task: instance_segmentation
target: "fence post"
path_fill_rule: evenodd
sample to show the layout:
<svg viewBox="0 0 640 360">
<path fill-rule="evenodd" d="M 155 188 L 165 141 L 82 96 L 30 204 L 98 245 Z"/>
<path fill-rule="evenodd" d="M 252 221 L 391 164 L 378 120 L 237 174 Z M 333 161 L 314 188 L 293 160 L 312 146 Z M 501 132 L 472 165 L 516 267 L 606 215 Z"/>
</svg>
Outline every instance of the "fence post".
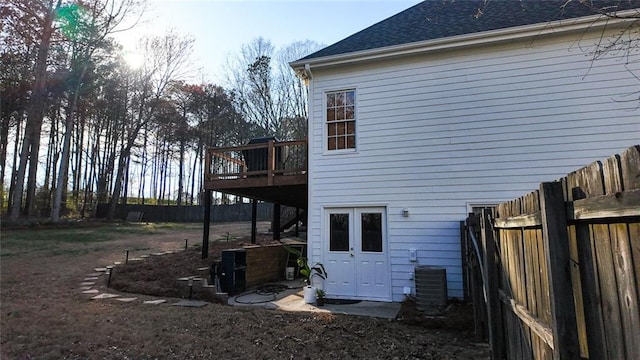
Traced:
<svg viewBox="0 0 640 360">
<path fill-rule="evenodd" d="M 484 254 L 483 258 L 487 283 L 485 284 L 487 301 L 487 315 L 489 336 L 492 352 L 492 359 L 497 360 L 505 359 L 504 346 L 504 335 L 502 331 L 502 317 L 500 312 L 499 293 L 499 257 L 497 253 L 496 248 L 494 233 L 491 222 L 491 210 L 487 209 L 483 209 L 480 221 Z"/>
<path fill-rule="evenodd" d="M 468 275 L 469 267 L 467 253 L 468 253 L 467 246 L 466 224 L 465 221 L 460 221 L 461 251 L 462 269 L 463 296 L 463 300 L 465 303 L 470 301 L 470 289 Z"/>
<path fill-rule="evenodd" d="M 561 182 L 545 182 L 540 185 L 540 203 L 542 219 L 544 250 L 547 263 L 549 267 L 548 278 L 550 293 L 551 316 L 553 323 L 554 359 L 580 359 L 580 352 L 570 270 L 570 256 L 565 205 L 562 186 Z"/>
</svg>

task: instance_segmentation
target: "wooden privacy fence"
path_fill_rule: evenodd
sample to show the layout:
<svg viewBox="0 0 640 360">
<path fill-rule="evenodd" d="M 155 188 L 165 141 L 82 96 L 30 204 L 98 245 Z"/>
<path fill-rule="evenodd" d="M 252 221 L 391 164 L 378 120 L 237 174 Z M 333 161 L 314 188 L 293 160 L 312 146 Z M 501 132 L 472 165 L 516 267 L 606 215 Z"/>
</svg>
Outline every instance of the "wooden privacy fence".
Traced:
<svg viewBox="0 0 640 360">
<path fill-rule="evenodd" d="M 640 146 L 635 146 L 602 162 L 595 162 L 554 182 L 542 183 L 538 190 L 520 198 L 500 204 L 494 210 L 484 209 L 481 214 L 471 214 L 465 223 L 463 246 L 466 255 L 465 276 L 474 303 L 477 331 L 487 329 L 494 359 L 640 359 L 640 309 L 639 305 L 640 257 Z"/>
</svg>

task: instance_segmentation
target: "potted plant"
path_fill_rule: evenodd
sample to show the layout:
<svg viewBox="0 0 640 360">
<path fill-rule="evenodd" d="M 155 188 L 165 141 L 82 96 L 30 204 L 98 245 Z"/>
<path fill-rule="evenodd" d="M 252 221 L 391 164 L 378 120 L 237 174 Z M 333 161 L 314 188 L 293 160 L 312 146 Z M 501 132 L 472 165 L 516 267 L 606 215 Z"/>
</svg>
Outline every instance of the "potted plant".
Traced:
<svg viewBox="0 0 640 360">
<path fill-rule="evenodd" d="M 327 273 L 322 263 L 317 263 L 312 266 L 309 266 L 307 257 L 302 256 L 302 252 L 297 249 L 285 246 L 285 249 L 297 256 L 297 263 L 299 268 L 299 272 L 302 276 L 305 284 L 304 289 L 304 299 L 306 303 L 316 303 L 316 289 L 312 283 L 313 277 L 317 276 L 324 280 L 327 278 Z"/>
<path fill-rule="evenodd" d="M 324 290 L 320 289 L 317 289 L 316 292 L 316 305 L 319 307 L 324 306 L 325 302 L 325 294 Z"/>
<path fill-rule="evenodd" d="M 327 275 L 326 271 L 322 263 L 317 263 L 311 267 L 308 264 L 308 259 L 304 257 L 300 257 L 296 260 L 300 269 L 300 273 L 303 277 L 305 283 L 304 292 L 304 298 L 305 302 L 310 304 L 316 302 L 316 289 L 313 285 L 313 277 L 317 276 L 324 280 Z"/>
</svg>

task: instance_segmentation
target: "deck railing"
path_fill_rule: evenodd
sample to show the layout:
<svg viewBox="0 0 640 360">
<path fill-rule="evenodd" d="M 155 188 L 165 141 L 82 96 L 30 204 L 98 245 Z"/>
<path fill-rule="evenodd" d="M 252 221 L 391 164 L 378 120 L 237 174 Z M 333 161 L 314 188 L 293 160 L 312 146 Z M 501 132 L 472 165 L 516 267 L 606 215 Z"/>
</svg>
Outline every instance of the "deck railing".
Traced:
<svg viewBox="0 0 640 360">
<path fill-rule="evenodd" d="M 271 140 L 267 142 L 235 147 L 223 147 L 207 149 L 206 155 L 205 180 L 209 181 L 249 179 L 263 177 L 267 178 L 268 185 L 273 184 L 272 179 L 277 176 L 302 175 L 306 174 L 307 168 L 307 140 L 278 142 Z"/>
</svg>

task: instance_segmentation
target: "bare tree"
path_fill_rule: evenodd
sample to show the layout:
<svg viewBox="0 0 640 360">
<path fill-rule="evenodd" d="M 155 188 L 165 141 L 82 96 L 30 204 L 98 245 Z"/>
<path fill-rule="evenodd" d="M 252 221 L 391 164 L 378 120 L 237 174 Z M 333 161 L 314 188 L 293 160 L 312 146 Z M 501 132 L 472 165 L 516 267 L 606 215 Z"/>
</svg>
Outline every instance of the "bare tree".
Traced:
<svg viewBox="0 0 640 360">
<path fill-rule="evenodd" d="M 299 139 L 305 136 L 307 115 L 306 111 L 307 101 L 306 87 L 289 66 L 289 62 L 302 57 L 320 48 L 321 45 L 311 41 L 295 42 L 281 49 L 277 52 L 269 41 L 262 38 L 258 38 L 242 46 L 240 53 L 236 56 L 229 59 L 227 66 L 227 82 L 230 87 L 234 101 L 238 110 L 247 120 L 259 126 L 262 130 L 262 135 L 272 135 L 282 140 L 289 139 Z"/>
<path fill-rule="evenodd" d="M 76 109 L 82 85 L 89 69 L 94 55 L 103 43 L 106 37 L 115 31 L 127 16 L 138 13 L 140 3 L 135 0 L 93 0 L 82 7 L 72 4 L 57 10 L 62 14 L 61 18 L 62 30 L 71 43 L 71 57 L 70 65 L 72 76 L 72 85 L 70 89 L 61 158 L 51 213 L 52 222 L 59 222 L 63 193 L 66 192 L 72 133 L 75 123 Z"/>
<path fill-rule="evenodd" d="M 276 72 L 279 86 L 283 94 L 283 99 L 286 105 L 286 115 L 281 124 L 281 132 L 284 138 L 296 140 L 306 138 L 308 122 L 307 106 L 308 100 L 307 88 L 303 80 L 295 74 L 289 63 L 301 58 L 318 50 L 324 45 L 308 40 L 307 41 L 295 42 L 279 50 L 276 59 Z"/>
<path fill-rule="evenodd" d="M 14 3 L 15 8 L 27 17 L 33 20 L 33 25 L 38 26 L 37 51 L 34 68 L 34 77 L 31 95 L 27 109 L 27 120 L 15 180 L 10 218 L 14 221 L 19 218 L 23 201 L 23 191 L 27 165 L 29 165 L 30 181 L 27 186 L 29 193 L 35 193 L 35 183 L 40 143 L 40 134 L 42 126 L 46 96 L 47 64 L 52 36 L 54 31 L 54 19 L 55 13 L 61 6 L 62 0 L 49 1 L 18 1 Z"/>
<path fill-rule="evenodd" d="M 117 203 L 122 191 L 125 172 L 130 159 L 131 153 L 141 130 L 154 116 L 169 84 L 173 80 L 178 78 L 188 70 L 186 66 L 190 55 L 192 51 L 193 39 L 181 36 L 172 31 L 162 36 L 153 37 L 142 40 L 140 47 L 147 61 L 141 69 L 135 73 L 135 93 L 132 98 L 133 99 L 131 111 L 127 116 L 123 129 L 123 146 L 119 154 L 117 170 L 109 209 L 108 218 L 114 218 Z"/>
</svg>

